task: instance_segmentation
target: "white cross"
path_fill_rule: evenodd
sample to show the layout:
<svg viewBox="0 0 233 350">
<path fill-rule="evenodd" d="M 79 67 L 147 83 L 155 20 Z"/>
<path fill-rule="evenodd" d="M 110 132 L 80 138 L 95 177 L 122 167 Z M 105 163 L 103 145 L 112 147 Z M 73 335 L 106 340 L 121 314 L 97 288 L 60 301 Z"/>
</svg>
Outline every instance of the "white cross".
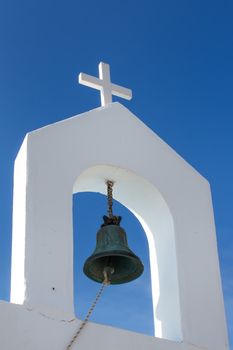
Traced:
<svg viewBox="0 0 233 350">
<path fill-rule="evenodd" d="M 132 91 L 129 89 L 111 83 L 110 74 L 110 69 L 108 64 L 101 62 L 100 61 L 99 68 L 99 78 L 94 77 L 84 73 L 80 73 L 79 76 L 79 83 L 86 86 L 99 90 L 100 90 L 101 94 L 101 106 L 106 106 L 112 102 L 112 95 L 113 95 L 130 100 L 132 97 Z"/>
</svg>

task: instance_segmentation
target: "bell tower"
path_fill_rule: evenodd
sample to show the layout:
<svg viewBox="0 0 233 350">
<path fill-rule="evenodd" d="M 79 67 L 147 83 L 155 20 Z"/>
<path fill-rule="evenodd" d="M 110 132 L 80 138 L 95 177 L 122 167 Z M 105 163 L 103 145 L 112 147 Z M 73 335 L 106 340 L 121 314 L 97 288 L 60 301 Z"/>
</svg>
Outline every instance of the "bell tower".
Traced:
<svg viewBox="0 0 233 350">
<path fill-rule="evenodd" d="M 14 185 L 12 264 L 11 303 L 0 302 L 0 313 L 4 320 L 1 324 L 0 348 L 10 350 L 38 350 L 65 349 L 81 322 L 74 317 L 73 294 L 73 253 L 72 194 L 85 191 L 106 193 L 106 179 L 114 180 L 114 197 L 132 211 L 142 224 L 149 243 L 153 305 L 156 328 L 154 337 L 147 336 L 89 322 L 73 349 L 87 349 L 92 348 L 104 350 L 132 349 L 137 350 L 219 350 L 228 349 L 227 335 L 217 250 L 213 211 L 209 183 L 172 149 L 125 107 L 118 103 L 111 103 L 111 94 L 131 98 L 131 91 L 111 83 L 108 65 L 100 64 L 100 79 L 81 74 L 80 81 L 101 91 L 102 107 L 31 132 L 26 136 L 15 162 Z"/>
</svg>

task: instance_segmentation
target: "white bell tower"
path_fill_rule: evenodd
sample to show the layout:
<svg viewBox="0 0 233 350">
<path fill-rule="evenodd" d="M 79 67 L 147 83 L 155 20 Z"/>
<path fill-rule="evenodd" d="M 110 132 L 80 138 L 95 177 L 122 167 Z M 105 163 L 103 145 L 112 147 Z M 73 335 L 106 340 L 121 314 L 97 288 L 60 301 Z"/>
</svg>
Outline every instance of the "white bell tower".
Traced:
<svg viewBox="0 0 233 350">
<path fill-rule="evenodd" d="M 0 301 L 0 349 L 5 350 L 38 350 L 65 349 L 81 322 L 74 317 L 73 294 L 73 238 L 72 215 L 72 193 L 87 191 L 105 193 L 105 180 L 109 178 L 115 181 L 114 197 L 132 211 L 142 224 L 148 239 L 150 256 L 153 306 L 156 328 L 154 337 L 148 336 L 97 324 L 89 323 L 71 349 L 125 350 L 228 350 L 228 344 L 211 197 L 209 183 L 204 178 L 133 114 L 119 103 L 111 103 L 111 94 L 115 92 L 118 96 L 131 98 L 131 91 L 111 83 L 107 65 L 100 64 L 105 73 L 99 79 L 84 75 L 80 75 L 80 81 L 87 81 L 101 91 L 102 107 L 29 133 L 25 139 L 15 162 L 12 259 L 11 303 Z M 109 77 L 106 83 L 103 76 Z"/>
</svg>

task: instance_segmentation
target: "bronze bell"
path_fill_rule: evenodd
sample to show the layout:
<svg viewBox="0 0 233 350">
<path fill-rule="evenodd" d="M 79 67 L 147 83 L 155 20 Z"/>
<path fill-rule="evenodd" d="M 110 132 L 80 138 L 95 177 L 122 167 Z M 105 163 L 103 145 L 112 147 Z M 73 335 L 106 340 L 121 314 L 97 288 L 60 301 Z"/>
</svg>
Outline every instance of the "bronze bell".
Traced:
<svg viewBox="0 0 233 350">
<path fill-rule="evenodd" d="M 109 280 L 111 284 L 120 284 L 129 282 L 139 277 L 142 273 L 144 269 L 143 265 L 140 259 L 129 249 L 127 241 L 126 233 L 120 225 L 121 217 L 113 216 L 110 217 L 104 216 L 104 223 L 97 233 L 97 242 L 96 247 L 93 253 L 86 261 L 83 269 L 85 274 L 91 279 L 97 282 L 102 283 L 104 279 L 104 274 L 107 270 Z"/>
</svg>

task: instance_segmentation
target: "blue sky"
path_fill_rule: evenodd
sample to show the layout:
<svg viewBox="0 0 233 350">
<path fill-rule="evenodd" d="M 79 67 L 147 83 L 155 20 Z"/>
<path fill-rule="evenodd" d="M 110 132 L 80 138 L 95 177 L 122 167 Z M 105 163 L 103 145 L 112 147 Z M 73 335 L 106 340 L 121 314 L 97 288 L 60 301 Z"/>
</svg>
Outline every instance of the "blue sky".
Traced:
<svg viewBox="0 0 233 350">
<path fill-rule="evenodd" d="M 233 347 L 233 222 L 232 209 L 233 187 L 232 181 L 233 175 L 232 155 L 233 145 L 233 1 L 199 0 L 120 1 L 101 0 L 97 1 L 21 0 L 1 0 L 0 6 L 0 199 L 0 298 L 9 300 L 10 274 L 12 198 L 14 160 L 25 134 L 29 131 L 80 113 L 99 106 L 100 102 L 98 92 L 79 85 L 76 78 L 80 71 L 97 76 L 99 61 L 111 64 L 111 76 L 114 83 L 129 87 L 133 90 L 133 101 L 120 101 L 161 137 L 204 176 L 211 182 L 222 279 L 229 334 Z M 123 295 L 131 295 L 135 289 L 132 283 L 124 290 L 117 287 L 117 312 L 114 317 L 116 325 L 137 330 L 137 324 L 146 324 L 139 330 L 150 335 L 152 327 L 150 292 L 142 286 L 139 298 L 145 297 L 147 301 L 145 320 L 130 319 L 129 315 L 123 318 L 119 308 Z M 90 207 L 93 213 L 93 224 L 89 227 L 94 236 L 104 209 L 104 197 L 87 194 L 74 199 L 74 208 L 83 208 L 83 219 Z M 136 231 L 141 241 L 133 248 L 147 261 L 147 245 L 139 224 L 122 206 L 117 205 L 117 210 L 122 211 L 127 232 Z M 77 291 L 83 299 L 83 314 L 98 287 L 93 283 L 93 290 L 86 287 L 81 271 L 77 270 Z M 109 290 L 99 307 L 102 311 L 103 321 L 100 314 L 96 313 L 96 320 L 104 323 L 108 316 L 106 304 Z M 149 283 L 148 269 L 144 277 L 135 282 L 138 287 Z M 81 230 L 86 228 L 84 220 L 74 224 Z M 91 251 L 93 247 L 87 247 L 87 256 Z M 135 308 L 135 315 L 140 315 L 140 310 Z"/>
</svg>

